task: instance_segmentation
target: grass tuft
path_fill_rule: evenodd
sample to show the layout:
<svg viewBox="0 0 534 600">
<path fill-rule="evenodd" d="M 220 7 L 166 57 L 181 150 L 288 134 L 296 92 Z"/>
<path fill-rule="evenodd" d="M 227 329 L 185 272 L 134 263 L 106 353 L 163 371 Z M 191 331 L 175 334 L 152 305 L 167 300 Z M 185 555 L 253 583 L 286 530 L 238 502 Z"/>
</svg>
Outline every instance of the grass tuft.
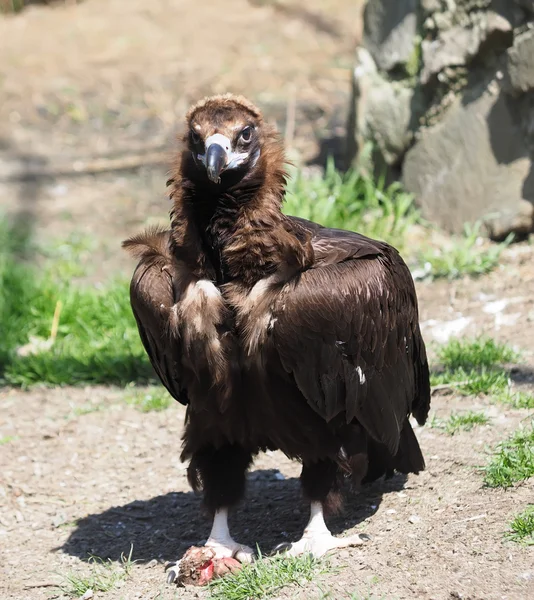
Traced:
<svg viewBox="0 0 534 600">
<path fill-rule="evenodd" d="M 134 388 L 126 395 L 125 399 L 127 403 L 133 405 L 138 411 L 145 412 L 162 411 L 167 409 L 174 403 L 174 399 L 169 394 L 166 389 L 161 386 L 155 386 L 143 389 Z"/>
<path fill-rule="evenodd" d="M 343 173 L 335 169 L 334 162 L 329 160 L 324 175 L 305 176 L 301 171 L 294 170 L 288 185 L 284 210 L 287 214 L 315 221 L 326 227 L 340 228 L 358 232 L 364 235 L 388 242 L 401 250 L 404 246 L 409 228 L 420 221 L 420 217 L 414 206 L 413 197 L 404 191 L 397 182 L 386 187 L 382 182 L 376 183 L 372 178 L 355 170 Z"/>
<path fill-rule="evenodd" d="M 311 556 L 289 557 L 277 556 L 270 558 L 261 558 L 253 563 L 244 565 L 242 569 L 221 579 L 213 581 L 209 586 L 211 600 L 246 600 L 250 599 L 261 600 L 273 597 L 285 586 L 294 585 L 301 586 L 314 580 L 318 575 L 329 572 L 331 568 L 329 564 L 323 561 L 319 561 Z"/>
<path fill-rule="evenodd" d="M 0 439 L 0 446 L 3 445 L 7 444 L 17 439 L 17 437 L 15 436 L 1 436 Z"/>
<path fill-rule="evenodd" d="M 451 370 L 462 369 L 467 370 L 485 367 L 490 368 L 500 364 L 513 362 L 518 359 L 517 353 L 505 344 L 501 344 L 491 339 L 485 338 L 480 338 L 468 341 L 453 339 L 439 349 L 438 354 L 438 358 L 445 368 Z"/>
<path fill-rule="evenodd" d="M 521 391 L 511 391 L 509 388 L 502 393 L 495 396 L 496 400 L 513 408 L 520 409 L 534 409 L 534 395 Z"/>
<path fill-rule="evenodd" d="M 103 402 L 96 404 L 89 402 L 79 405 L 75 405 L 70 402 L 70 409 L 69 413 L 64 417 L 68 419 L 72 419 L 105 410 L 109 405 Z"/>
<path fill-rule="evenodd" d="M 479 338 L 474 340 L 461 340 L 453 339 L 437 350 L 438 360 L 441 365 L 441 370 L 431 373 L 431 382 L 434 386 L 447 384 L 456 389 L 463 395 L 484 395 L 491 396 L 495 401 L 510 405 L 515 408 L 534 408 L 534 397 L 528 393 L 515 391 L 511 389 L 510 374 L 508 364 L 519 360 L 519 354 L 508 346 L 487 338 Z"/>
<path fill-rule="evenodd" d="M 90 566 L 90 572 L 84 574 L 73 572 L 69 572 L 65 575 L 61 575 L 63 581 L 58 587 L 62 593 L 73 598 L 78 598 L 84 595 L 87 591 L 91 590 L 94 592 L 107 592 L 120 586 L 125 579 L 130 575 L 132 567 L 135 561 L 132 561 L 133 546 L 131 546 L 128 556 L 122 554 L 120 566 L 115 565 L 111 560 L 105 561 L 99 557 L 91 556 L 89 560 Z"/>
<path fill-rule="evenodd" d="M 466 276 L 479 276 L 490 272 L 498 266 L 503 250 L 511 243 L 513 236 L 509 237 L 503 242 L 484 246 L 480 233 L 480 223 L 473 226 L 466 225 L 463 236 L 453 237 L 452 243 L 442 248 L 432 248 L 419 253 L 418 262 L 424 266 L 425 278 L 430 279 L 446 278 L 450 280 Z"/>
<path fill-rule="evenodd" d="M 476 426 L 481 425 L 485 425 L 489 423 L 489 418 L 484 413 L 480 412 L 469 411 L 465 413 L 452 413 L 448 419 L 444 420 L 433 417 L 430 423 L 430 427 L 441 429 L 451 436 L 461 431 L 471 431 Z"/>
<path fill-rule="evenodd" d="M 483 470 L 485 474 L 484 479 L 484 483 L 489 487 L 501 487 L 506 488 L 511 487 L 514 483 L 526 480 L 534 475 L 534 421 L 528 429 L 521 429 L 516 432 L 509 438 L 498 445 L 490 462 Z"/>
<path fill-rule="evenodd" d="M 147 382 L 154 381 L 154 375 L 141 343 L 130 305 L 128 283 L 124 281 L 113 281 L 105 286 L 83 286 L 71 282 L 73 270 L 61 263 L 54 263 L 42 274 L 21 259 L 20 235 L 4 223 L 0 223 L 0 321 L 4 327 L 0 339 L 0 376 L 6 383 L 25 387 L 38 383 L 54 385 L 87 383 L 124 384 L 132 381 Z"/>
<path fill-rule="evenodd" d="M 526 510 L 516 516 L 512 521 L 510 525 L 510 531 L 508 532 L 506 537 L 512 541 L 522 543 L 528 545 L 534 545 L 534 504 L 529 504 Z"/>
</svg>

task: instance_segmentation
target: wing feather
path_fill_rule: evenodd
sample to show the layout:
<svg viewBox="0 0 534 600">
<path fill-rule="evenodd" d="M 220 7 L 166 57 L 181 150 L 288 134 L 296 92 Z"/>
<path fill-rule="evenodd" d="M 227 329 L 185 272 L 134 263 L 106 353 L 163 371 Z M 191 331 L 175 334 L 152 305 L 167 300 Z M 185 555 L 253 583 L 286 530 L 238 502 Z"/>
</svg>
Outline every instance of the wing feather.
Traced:
<svg viewBox="0 0 534 600">
<path fill-rule="evenodd" d="M 277 322 L 272 331 L 272 339 L 284 368 L 293 375 L 295 382 L 311 406 L 328 421 L 342 415 L 348 423 L 357 419 L 375 440 L 386 445 L 393 454 L 397 452 L 404 422 L 412 411 L 420 422 L 424 422 L 428 413 L 430 398 L 427 361 L 423 341 L 419 332 L 417 301 L 410 272 L 396 251 L 388 245 L 348 232 L 313 228 L 312 245 L 321 249 L 320 265 L 306 271 L 295 281 L 287 285 L 273 312 Z"/>
<path fill-rule="evenodd" d="M 189 403 L 182 381 L 181 354 L 180 340 L 172 334 L 170 324 L 175 317 L 173 310 L 176 300 L 172 277 L 173 258 L 169 248 L 170 232 L 158 230 L 150 230 L 143 234 L 124 242 L 123 246 L 140 259 L 130 284 L 130 296 L 132 308 L 142 342 L 156 373 L 165 387 L 174 398 L 183 404 Z"/>
</svg>

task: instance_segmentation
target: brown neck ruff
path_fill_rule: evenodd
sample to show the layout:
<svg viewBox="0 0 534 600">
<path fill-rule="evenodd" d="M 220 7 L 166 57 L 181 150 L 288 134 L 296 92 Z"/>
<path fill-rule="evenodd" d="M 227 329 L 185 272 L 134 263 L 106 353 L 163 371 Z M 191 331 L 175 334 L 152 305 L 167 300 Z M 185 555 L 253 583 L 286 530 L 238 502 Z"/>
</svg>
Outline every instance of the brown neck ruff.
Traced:
<svg viewBox="0 0 534 600">
<path fill-rule="evenodd" d="M 312 264 L 313 252 L 308 234 L 281 213 L 287 175 L 284 166 L 284 151 L 274 131 L 268 131 L 265 135 L 256 165 L 249 172 L 228 172 L 220 185 L 209 181 L 204 171 L 196 165 L 190 151 L 183 151 L 173 177 L 170 181 L 173 206 L 171 213 L 172 233 L 176 256 L 187 263 L 198 277 L 207 277 L 219 283 L 239 282 L 250 288 L 259 280 L 281 269 L 294 272 L 305 269 Z"/>
</svg>

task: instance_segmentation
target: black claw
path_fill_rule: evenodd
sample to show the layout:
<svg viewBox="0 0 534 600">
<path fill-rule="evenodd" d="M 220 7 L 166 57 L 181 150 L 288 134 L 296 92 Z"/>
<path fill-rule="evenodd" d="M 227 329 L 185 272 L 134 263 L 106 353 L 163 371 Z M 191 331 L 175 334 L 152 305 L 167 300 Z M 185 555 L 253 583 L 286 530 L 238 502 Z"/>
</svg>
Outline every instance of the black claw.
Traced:
<svg viewBox="0 0 534 600">
<path fill-rule="evenodd" d="M 286 552 L 292 548 L 292 543 L 288 542 L 283 542 L 279 544 L 272 550 L 271 555 L 274 555 Z"/>
<path fill-rule="evenodd" d="M 167 577 L 167 584 L 173 584 L 177 576 L 177 572 L 173 569 L 171 569 L 168 574 Z"/>
</svg>

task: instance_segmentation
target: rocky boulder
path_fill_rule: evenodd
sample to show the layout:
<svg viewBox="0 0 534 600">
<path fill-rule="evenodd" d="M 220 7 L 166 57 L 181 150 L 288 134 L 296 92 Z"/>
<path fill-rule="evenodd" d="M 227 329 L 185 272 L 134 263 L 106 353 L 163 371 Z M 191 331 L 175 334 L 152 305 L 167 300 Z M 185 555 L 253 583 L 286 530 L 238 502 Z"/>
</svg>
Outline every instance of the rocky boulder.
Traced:
<svg viewBox="0 0 534 600">
<path fill-rule="evenodd" d="M 376 63 L 381 70 L 389 71 L 399 68 L 403 68 L 409 63 L 414 51 L 415 40 L 417 33 L 417 0 L 372 0 L 367 3 L 364 15 L 364 27 L 365 45 L 370 51 Z"/>
<path fill-rule="evenodd" d="M 464 223 L 484 219 L 493 237 L 505 237 L 509 228 L 523 234 L 531 231 L 534 215 L 534 205 L 522 198 L 534 199 L 534 186 L 527 184 L 531 170 L 531 161 L 518 124 L 514 117 L 518 109 L 517 102 L 491 87 L 487 89 L 481 88 L 477 97 L 458 96 L 439 123 L 420 132 L 419 139 L 407 153 L 403 164 L 403 179 L 405 187 L 415 194 L 426 218 L 452 231 L 462 230 Z"/>
<path fill-rule="evenodd" d="M 354 72 L 348 148 L 355 149 L 370 141 L 377 150 L 379 169 L 388 168 L 391 175 L 401 178 L 406 188 L 414 194 L 425 218 L 451 231 L 460 231 L 466 222 L 483 221 L 490 237 L 503 238 L 510 232 L 526 234 L 534 229 L 534 0 L 368 0 L 365 16 L 364 46 L 358 49 Z"/>
<path fill-rule="evenodd" d="M 506 77 L 506 82 L 509 86 L 508 92 L 516 93 L 524 93 L 534 88 L 534 30 L 530 29 L 525 32 L 518 34 L 515 39 L 513 45 L 508 51 L 505 69 Z"/>
</svg>

